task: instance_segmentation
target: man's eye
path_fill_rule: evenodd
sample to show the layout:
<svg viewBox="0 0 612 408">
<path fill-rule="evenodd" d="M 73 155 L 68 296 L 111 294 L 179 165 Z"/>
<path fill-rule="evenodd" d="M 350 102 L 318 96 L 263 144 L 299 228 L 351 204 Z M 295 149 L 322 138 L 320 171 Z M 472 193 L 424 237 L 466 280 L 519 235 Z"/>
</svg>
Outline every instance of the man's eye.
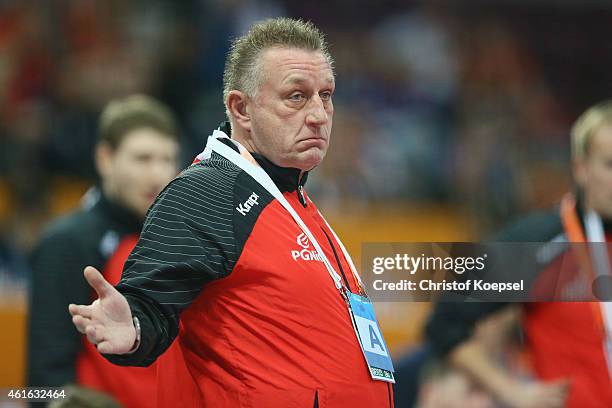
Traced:
<svg viewBox="0 0 612 408">
<path fill-rule="evenodd" d="M 303 94 L 299 93 L 294 94 L 290 95 L 289 99 L 294 102 L 301 102 L 303 99 L 304 98 Z"/>
<path fill-rule="evenodd" d="M 324 92 L 320 94 L 320 97 L 323 101 L 327 101 L 331 100 L 332 94 L 331 96 L 331 92 Z"/>
</svg>

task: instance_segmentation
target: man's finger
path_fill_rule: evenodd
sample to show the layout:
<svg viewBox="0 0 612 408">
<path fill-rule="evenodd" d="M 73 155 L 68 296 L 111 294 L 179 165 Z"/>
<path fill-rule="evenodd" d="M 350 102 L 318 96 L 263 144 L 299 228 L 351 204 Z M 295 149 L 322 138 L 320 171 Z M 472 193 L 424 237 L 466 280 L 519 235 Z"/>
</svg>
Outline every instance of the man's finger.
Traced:
<svg viewBox="0 0 612 408">
<path fill-rule="evenodd" d="M 96 344 L 96 345 L 100 343 L 104 340 L 103 331 L 102 327 L 98 325 L 89 325 L 86 330 L 86 334 L 88 339 L 91 343 Z"/>
<path fill-rule="evenodd" d="M 77 305 L 73 304 L 69 304 L 68 310 L 72 317 L 73 316 L 79 312 L 77 312 L 78 308 Z"/>
<path fill-rule="evenodd" d="M 88 325 L 90 326 L 87 326 L 85 333 L 89 342 L 93 343 L 94 344 L 98 344 L 98 342 L 95 336 L 95 327 L 92 325 Z"/>
<path fill-rule="evenodd" d="M 89 284 L 96 292 L 99 298 L 107 297 L 112 294 L 114 290 L 113 286 L 108 283 L 97 269 L 88 265 L 84 270 L 84 275 L 86 279 Z"/>
<path fill-rule="evenodd" d="M 102 341 L 97 345 L 97 349 L 100 353 L 107 354 L 113 354 L 113 348 L 110 342 L 108 341 Z"/>
<path fill-rule="evenodd" d="M 80 305 L 70 304 L 69 307 L 69 311 L 72 316 L 80 315 L 81 316 L 87 318 L 91 318 L 92 314 L 92 307 L 89 305 Z"/>
<path fill-rule="evenodd" d="M 85 334 L 86 330 L 89 325 L 91 325 L 91 320 L 85 318 L 80 315 L 77 315 L 73 316 L 72 320 L 75 326 L 79 332 Z"/>
</svg>

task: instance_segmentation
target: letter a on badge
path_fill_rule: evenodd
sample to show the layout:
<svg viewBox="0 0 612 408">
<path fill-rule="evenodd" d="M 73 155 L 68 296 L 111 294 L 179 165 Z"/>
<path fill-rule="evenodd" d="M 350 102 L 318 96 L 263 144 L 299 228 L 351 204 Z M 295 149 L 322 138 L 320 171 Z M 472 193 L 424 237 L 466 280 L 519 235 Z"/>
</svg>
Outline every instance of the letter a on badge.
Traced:
<svg viewBox="0 0 612 408">
<path fill-rule="evenodd" d="M 377 331 L 374 327 L 373 325 L 368 325 L 369 327 L 370 342 L 370 346 L 372 350 L 375 349 L 375 345 L 381 349 L 382 353 L 386 354 L 386 352 L 383 346 L 381 341 L 378 336 Z"/>
</svg>

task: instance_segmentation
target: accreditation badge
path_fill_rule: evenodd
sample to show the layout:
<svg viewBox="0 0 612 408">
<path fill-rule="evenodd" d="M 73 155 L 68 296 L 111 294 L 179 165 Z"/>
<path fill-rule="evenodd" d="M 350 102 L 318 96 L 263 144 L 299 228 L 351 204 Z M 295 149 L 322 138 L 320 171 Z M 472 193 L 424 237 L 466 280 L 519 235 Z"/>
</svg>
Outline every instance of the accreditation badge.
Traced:
<svg viewBox="0 0 612 408">
<path fill-rule="evenodd" d="M 356 333 L 363 353 L 369 368 L 371 376 L 374 380 L 377 380 L 395 383 L 393 374 L 394 370 L 391 358 L 387 347 L 376 319 L 374 309 L 372 303 L 365 297 L 353 293 L 349 293 L 350 311 Z"/>
</svg>

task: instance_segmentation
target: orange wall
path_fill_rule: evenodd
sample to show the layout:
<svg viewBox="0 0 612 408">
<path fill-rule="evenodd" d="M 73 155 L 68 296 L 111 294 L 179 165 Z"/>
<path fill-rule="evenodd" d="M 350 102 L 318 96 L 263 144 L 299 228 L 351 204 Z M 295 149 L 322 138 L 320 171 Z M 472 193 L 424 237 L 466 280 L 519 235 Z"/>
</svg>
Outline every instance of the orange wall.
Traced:
<svg viewBox="0 0 612 408">
<path fill-rule="evenodd" d="M 8 295 L 3 294 L 0 289 L 0 294 L 3 298 L 0 306 L 0 387 L 23 386 L 25 379 L 25 366 L 26 326 L 25 298 L 24 294 L 11 294 L 11 300 L 7 299 Z"/>
</svg>

